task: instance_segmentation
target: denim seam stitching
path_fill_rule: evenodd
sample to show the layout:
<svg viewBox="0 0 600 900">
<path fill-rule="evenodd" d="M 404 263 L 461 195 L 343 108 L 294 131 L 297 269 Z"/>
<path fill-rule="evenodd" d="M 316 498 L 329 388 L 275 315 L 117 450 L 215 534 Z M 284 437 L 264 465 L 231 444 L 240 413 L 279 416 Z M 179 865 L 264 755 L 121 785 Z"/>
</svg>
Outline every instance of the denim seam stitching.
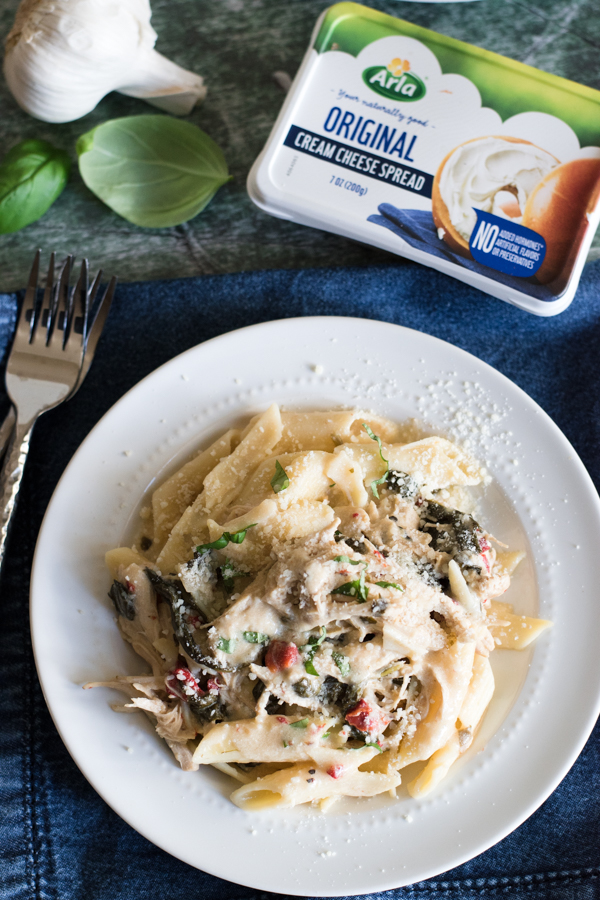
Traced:
<svg viewBox="0 0 600 900">
<path fill-rule="evenodd" d="M 468 879 L 449 882 L 436 882 L 420 885 L 413 885 L 409 888 L 415 893 L 427 894 L 427 892 L 444 893 L 460 890 L 484 890 L 495 889 L 503 892 L 511 887 L 522 886 L 533 888 L 551 883 L 558 884 L 582 884 L 588 881 L 597 879 L 600 875 L 600 868 L 594 867 L 585 869 L 557 872 L 539 873 L 522 875 Z"/>
</svg>

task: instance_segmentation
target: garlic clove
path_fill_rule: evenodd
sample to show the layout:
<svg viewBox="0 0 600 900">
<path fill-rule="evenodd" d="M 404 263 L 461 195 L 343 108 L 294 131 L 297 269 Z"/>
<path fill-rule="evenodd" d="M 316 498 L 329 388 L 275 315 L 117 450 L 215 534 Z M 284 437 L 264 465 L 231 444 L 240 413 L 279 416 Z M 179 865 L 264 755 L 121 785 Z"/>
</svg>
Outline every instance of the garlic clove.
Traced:
<svg viewBox="0 0 600 900">
<path fill-rule="evenodd" d="M 54 123 L 71 121 L 89 113 L 107 93 L 114 90 L 143 99 L 177 115 L 185 115 L 204 98 L 206 91 L 201 77 L 182 68 L 155 51 L 156 33 L 150 24 L 151 11 L 149 0 L 22 0 L 17 12 L 14 25 L 6 41 L 4 72 L 10 90 L 21 107 L 38 119 Z"/>
<path fill-rule="evenodd" d="M 143 99 L 155 106 L 176 115 L 186 115 L 205 98 L 206 90 L 202 77 L 182 68 L 153 49 L 151 49 L 139 54 L 134 76 L 136 80 L 118 88 L 120 93 Z"/>
</svg>

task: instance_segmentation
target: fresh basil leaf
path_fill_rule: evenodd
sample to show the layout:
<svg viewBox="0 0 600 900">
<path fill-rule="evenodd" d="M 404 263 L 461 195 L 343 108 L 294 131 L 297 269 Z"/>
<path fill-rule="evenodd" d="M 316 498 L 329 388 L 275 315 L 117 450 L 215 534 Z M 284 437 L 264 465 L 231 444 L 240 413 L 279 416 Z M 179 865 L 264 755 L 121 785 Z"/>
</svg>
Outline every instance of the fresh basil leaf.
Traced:
<svg viewBox="0 0 600 900">
<path fill-rule="evenodd" d="M 210 137 L 195 125 L 164 115 L 140 115 L 109 120 L 81 136 L 77 143 L 80 173 L 87 187 L 120 216 L 137 225 L 152 228 L 171 227 L 187 221 L 203 210 L 219 188 L 230 179 L 222 151 Z"/>
<path fill-rule="evenodd" d="M 344 654 L 337 652 L 333 652 L 332 657 L 336 665 L 340 672 L 343 676 L 347 676 L 350 672 L 350 663 L 348 659 Z"/>
<path fill-rule="evenodd" d="M 359 583 L 357 579 L 356 581 L 347 582 L 343 584 L 331 591 L 332 595 L 333 594 L 345 595 L 355 597 L 357 596 Z"/>
<path fill-rule="evenodd" d="M 266 634 L 258 632 L 244 631 L 243 636 L 246 641 L 250 643 L 259 644 L 268 642 L 270 640 L 270 636 Z"/>
<path fill-rule="evenodd" d="M 63 191 L 70 172 L 71 162 L 66 152 L 45 141 L 32 139 L 20 142 L 7 153 L 0 165 L 0 235 L 17 231 L 36 221 L 47 211 Z"/>
<path fill-rule="evenodd" d="M 364 746 L 367 747 L 373 747 L 377 749 L 380 753 L 384 753 L 382 748 L 378 743 L 372 742 L 365 742 Z"/>
<path fill-rule="evenodd" d="M 339 562 L 347 563 L 353 565 L 359 565 L 364 561 L 358 560 L 353 560 L 348 557 L 349 556 L 341 555 L 334 558 L 334 561 Z"/>
<path fill-rule="evenodd" d="M 377 586 L 385 588 L 393 588 L 398 590 L 404 593 L 404 588 L 399 585 L 395 583 L 384 581 L 380 581 L 376 582 Z"/>
<path fill-rule="evenodd" d="M 365 422 L 363 426 L 366 432 L 371 439 L 377 442 L 379 449 L 380 457 L 386 465 L 386 471 L 380 478 L 372 481 L 370 486 L 374 496 L 379 500 L 378 486 L 386 482 L 389 472 L 389 461 L 383 456 L 382 447 L 382 441 Z"/>
<path fill-rule="evenodd" d="M 270 483 L 272 488 L 275 493 L 278 493 L 288 488 L 290 482 L 287 474 L 277 459 L 275 465 L 275 473 Z"/>
<path fill-rule="evenodd" d="M 220 638 L 217 644 L 217 648 L 225 653 L 232 653 L 235 647 L 236 641 L 233 639 Z"/>
<path fill-rule="evenodd" d="M 307 727 L 309 722 L 308 718 L 305 718 L 292 723 L 290 723 L 290 727 L 299 728 L 305 728 Z"/>
<path fill-rule="evenodd" d="M 368 587 L 365 583 L 365 568 L 361 572 L 359 579 L 344 583 L 330 592 L 333 594 L 338 594 L 350 596 L 358 598 L 360 602 L 365 602 L 368 598 Z"/>
<path fill-rule="evenodd" d="M 307 673 L 318 677 L 320 673 L 316 669 L 314 665 L 312 656 L 305 661 L 305 670 Z"/>
<path fill-rule="evenodd" d="M 230 542 L 236 544 L 241 544 L 246 536 L 247 531 L 251 528 L 255 527 L 257 523 L 253 523 L 242 530 L 232 533 L 226 531 L 216 540 L 212 542 L 200 545 L 195 548 L 197 553 L 201 553 L 207 550 L 213 549 L 218 550 L 224 549 Z M 247 573 L 239 573 L 243 574 Z"/>
</svg>

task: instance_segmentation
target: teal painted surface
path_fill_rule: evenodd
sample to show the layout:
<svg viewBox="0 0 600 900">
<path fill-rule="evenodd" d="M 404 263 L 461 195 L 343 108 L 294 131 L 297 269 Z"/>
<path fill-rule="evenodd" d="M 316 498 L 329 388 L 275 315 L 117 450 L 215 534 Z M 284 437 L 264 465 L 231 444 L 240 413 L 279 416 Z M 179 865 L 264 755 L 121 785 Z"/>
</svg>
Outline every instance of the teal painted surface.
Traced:
<svg viewBox="0 0 600 900">
<path fill-rule="evenodd" d="M 10 290 L 23 286 L 34 248 L 88 256 L 93 267 L 101 266 L 126 281 L 257 269 L 364 264 L 399 260 L 382 251 L 267 216 L 254 207 L 246 195 L 245 182 L 248 170 L 264 144 L 285 96 L 271 76 L 279 69 L 294 75 L 307 47 L 316 18 L 329 3 L 316 0 L 154 0 L 152 23 L 160 36 L 156 48 L 180 64 L 203 74 L 208 88 L 207 100 L 188 117 L 221 144 L 234 179 L 222 188 L 206 210 L 186 225 L 164 229 L 144 229 L 131 225 L 114 214 L 87 190 L 75 169 L 64 193 L 44 217 L 17 234 L 0 236 L 0 289 Z M 482 0 L 472 3 L 415 3 L 380 0 L 366 5 L 599 89 L 600 12 L 596 0 Z M 2 80 L 0 84 L 0 154 L 24 138 L 43 138 L 67 150 L 75 162 L 76 137 L 111 117 L 153 112 L 143 101 L 112 93 L 91 113 L 78 121 L 58 126 L 36 121 L 19 109 Z M 14 0 L 0 0 L 0 34 L 4 37 L 10 30 L 17 4 Z M 600 242 L 597 237 L 592 255 L 600 255 Z"/>
</svg>

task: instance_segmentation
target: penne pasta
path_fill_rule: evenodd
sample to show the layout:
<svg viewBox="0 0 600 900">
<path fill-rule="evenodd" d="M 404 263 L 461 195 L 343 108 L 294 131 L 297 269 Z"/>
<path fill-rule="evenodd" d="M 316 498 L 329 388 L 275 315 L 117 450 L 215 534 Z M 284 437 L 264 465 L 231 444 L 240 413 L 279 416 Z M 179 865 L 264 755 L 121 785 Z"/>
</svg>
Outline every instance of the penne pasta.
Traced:
<svg viewBox="0 0 600 900">
<path fill-rule="evenodd" d="M 524 648 L 551 623 L 515 614 L 511 605 L 494 600 L 506 590 L 522 552 L 494 549 L 494 541 L 471 515 L 467 489 L 485 480 L 485 471 L 466 453 L 443 437 L 430 437 L 401 443 L 406 430 L 382 417 L 353 410 L 281 413 L 275 404 L 240 430 L 229 430 L 154 490 L 151 507 L 144 507 L 142 535 L 133 548 L 119 547 L 106 555 L 120 632 L 152 670 L 151 676 L 121 676 L 87 685 L 116 689 L 127 698 L 115 708 L 121 711 L 143 710 L 186 772 L 210 765 L 232 778 L 232 802 L 248 811 L 313 803 L 325 810 L 341 796 L 364 797 L 396 792 L 406 766 L 423 765 L 407 784 L 410 795 L 420 798 L 436 788 L 472 742 L 495 689 L 488 655 L 497 647 Z"/>
</svg>

